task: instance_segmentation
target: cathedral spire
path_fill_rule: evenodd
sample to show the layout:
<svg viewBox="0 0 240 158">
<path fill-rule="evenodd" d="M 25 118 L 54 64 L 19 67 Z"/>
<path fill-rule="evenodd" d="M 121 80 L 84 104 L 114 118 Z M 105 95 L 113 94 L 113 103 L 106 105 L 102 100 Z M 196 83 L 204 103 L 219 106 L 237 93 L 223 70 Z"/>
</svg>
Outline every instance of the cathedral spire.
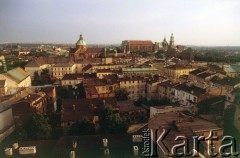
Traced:
<svg viewBox="0 0 240 158">
<path fill-rule="evenodd" d="M 166 36 L 164 36 L 164 41 L 166 41 Z"/>
</svg>

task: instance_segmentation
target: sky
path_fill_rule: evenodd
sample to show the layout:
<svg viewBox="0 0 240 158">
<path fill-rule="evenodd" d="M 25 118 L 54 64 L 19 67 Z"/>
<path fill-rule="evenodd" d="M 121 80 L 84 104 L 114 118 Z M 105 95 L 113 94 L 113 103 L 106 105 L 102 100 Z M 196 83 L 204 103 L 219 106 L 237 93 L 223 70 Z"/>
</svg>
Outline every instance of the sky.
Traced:
<svg viewBox="0 0 240 158">
<path fill-rule="evenodd" d="M 210 46 L 240 46 L 240 1 L 238 0 L 143 0 L 0 0 L 0 43 L 33 43 L 37 42 L 50 43 L 76 43 L 80 34 L 83 34 L 84 39 L 87 44 L 120 44 L 122 40 L 151 40 L 154 42 L 162 42 L 165 35 L 168 41 L 172 32 L 175 38 L 175 44 L 187 45 Z"/>
</svg>

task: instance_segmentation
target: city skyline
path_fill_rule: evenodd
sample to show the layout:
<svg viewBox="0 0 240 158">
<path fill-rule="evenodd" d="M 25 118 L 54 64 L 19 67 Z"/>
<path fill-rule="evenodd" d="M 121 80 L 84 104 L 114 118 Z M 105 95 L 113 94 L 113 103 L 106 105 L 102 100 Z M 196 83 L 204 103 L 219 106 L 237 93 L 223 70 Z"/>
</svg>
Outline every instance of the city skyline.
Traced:
<svg viewBox="0 0 240 158">
<path fill-rule="evenodd" d="M 179 0 L 174 0 L 170 2 L 154 0 L 150 2 L 145 0 L 138 1 L 134 0 L 123 3 L 119 0 L 112 1 L 108 0 L 90 1 L 79 1 L 73 0 L 66 2 L 62 0 L 58 1 L 37 0 L 37 1 L 24 0 L 20 1 L 8 0 L 2 0 L 0 4 L 0 43 L 75 43 L 78 39 L 80 34 L 83 34 L 84 39 L 89 44 L 120 44 L 122 40 L 151 40 L 154 42 L 162 42 L 165 35 L 168 41 L 172 32 L 175 37 L 176 44 L 185 45 L 214 46 L 240 46 L 240 19 L 238 19 L 240 2 L 236 0 L 228 1 L 222 0 L 220 1 L 214 0 L 210 2 L 206 0 L 201 1 L 192 1 L 188 0 L 183 2 Z"/>
</svg>

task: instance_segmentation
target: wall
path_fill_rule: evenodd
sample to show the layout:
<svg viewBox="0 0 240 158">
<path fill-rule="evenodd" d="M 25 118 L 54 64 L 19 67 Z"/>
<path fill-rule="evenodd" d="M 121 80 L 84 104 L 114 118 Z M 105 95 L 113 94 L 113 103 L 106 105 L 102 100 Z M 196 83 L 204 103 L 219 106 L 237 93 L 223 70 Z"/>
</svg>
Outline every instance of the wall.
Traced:
<svg viewBox="0 0 240 158">
<path fill-rule="evenodd" d="M 9 109 L 6 109 L 0 112 L 0 141 L 1 141 L 6 137 L 13 132 L 15 128 L 12 112 L 12 108 L 7 108 Z"/>
</svg>

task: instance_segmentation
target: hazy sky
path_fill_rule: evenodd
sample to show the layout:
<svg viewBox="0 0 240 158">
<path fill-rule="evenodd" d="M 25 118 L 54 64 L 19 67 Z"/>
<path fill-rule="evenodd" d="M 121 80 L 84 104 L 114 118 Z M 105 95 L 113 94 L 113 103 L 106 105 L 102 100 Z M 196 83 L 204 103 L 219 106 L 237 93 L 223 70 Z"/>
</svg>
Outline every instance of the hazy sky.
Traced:
<svg viewBox="0 0 240 158">
<path fill-rule="evenodd" d="M 168 41 L 171 33 L 174 33 L 176 44 L 193 45 L 205 45 L 240 46 L 240 0 L 145 0 L 0 0 L 0 43 L 15 42 L 41 42 L 64 43 L 75 43 L 78 39 L 81 32 L 87 44 L 93 43 L 104 44 L 109 43 L 116 44 L 120 44 L 122 40 L 132 39 L 143 40 L 162 41 L 165 35 Z"/>
</svg>

